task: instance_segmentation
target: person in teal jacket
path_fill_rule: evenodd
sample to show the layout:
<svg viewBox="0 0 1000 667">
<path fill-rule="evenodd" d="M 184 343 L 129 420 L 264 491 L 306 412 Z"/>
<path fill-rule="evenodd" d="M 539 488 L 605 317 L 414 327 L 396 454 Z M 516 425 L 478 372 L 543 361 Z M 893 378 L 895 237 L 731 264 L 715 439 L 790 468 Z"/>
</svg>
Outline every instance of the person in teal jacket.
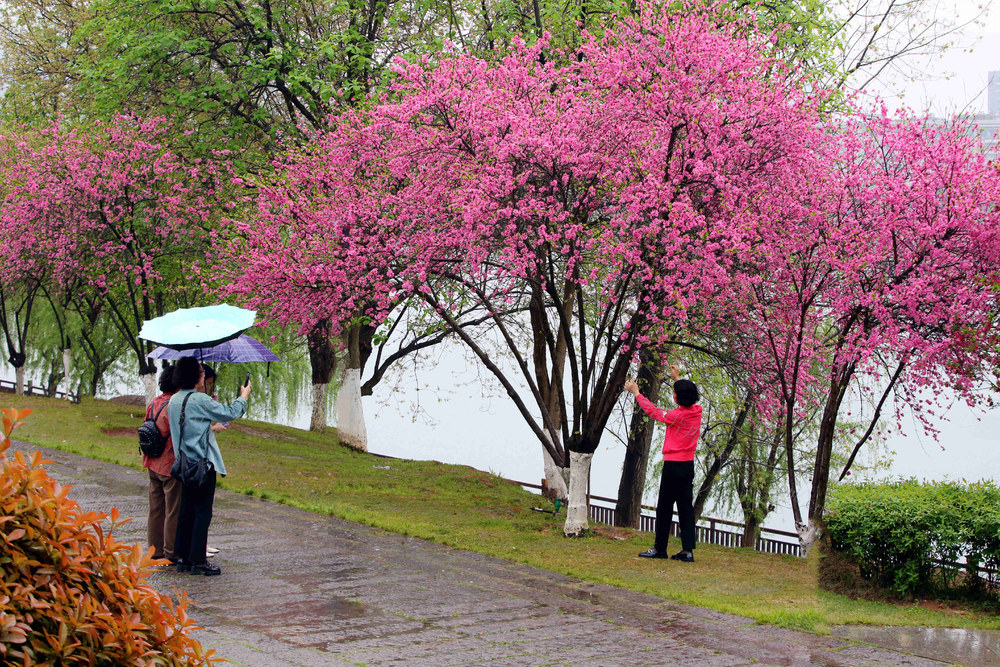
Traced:
<svg viewBox="0 0 1000 667">
<path fill-rule="evenodd" d="M 204 381 L 204 368 L 194 357 L 182 357 L 175 366 L 175 383 L 178 389 L 171 398 L 167 409 L 175 456 L 183 449 L 185 455 L 194 460 L 207 459 L 210 465 L 202 485 L 182 485 L 180 510 L 174 545 L 174 554 L 177 559 L 177 571 L 206 575 L 219 575 L 222 569 L 207 562 L 206 553 L 208 529 L 211 522 L 217 475 L 226 476 L 226 471 L 221 452 L 211 432 L 212 421 L 233 421 L 246 413 L 251 387 L 249 382 L 241 388 L 241 396 L 230 405 L 220 403 L 207 394 L 195 390 L 198 384 Z M 184 415 L 183 438 L 181 432 L 181 419 L 182 409 Z"/>
</svg>

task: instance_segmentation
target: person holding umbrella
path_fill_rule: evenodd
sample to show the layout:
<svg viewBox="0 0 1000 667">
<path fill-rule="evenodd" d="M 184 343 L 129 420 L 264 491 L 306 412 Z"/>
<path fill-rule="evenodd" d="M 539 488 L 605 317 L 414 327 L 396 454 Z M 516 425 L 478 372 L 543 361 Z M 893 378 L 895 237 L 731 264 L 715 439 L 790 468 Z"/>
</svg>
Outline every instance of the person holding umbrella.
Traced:
<svg viewBox="0 0 1000 667">
<path fill-rule="evenodd" d="M 214 391 L 217 375 L 214 369 L 208 363 L 202 363 L 203 373 L 202 381 L 195 387 L 197 391 L 207 394 L 217 401 L 219 399 Z M 208 437 L 217 448 L 216 434 L 221 432 L 227 429 L 229 423 L 223 422 L 212 422 Z M 211 558 L 217 554 L 219 550 L 211 545 L 206 547 L 206 554 L 207 558 Z"/>
<path fill-rule="evenodd" d="M 202 484 L 182 484 L 180 511 L 174 545 L 174 554 L 177 559 L 177 571 L 206 575 L 220 575 L 221 569 L 207 561 L 206 553 L 208 529 L 211 522 L 217 474 L 225 477 L 226 471 L 216 439 L 210 436 L 212 421 L 231 421 L 245 415 L 247 408 L 247 400 L 251 392 L 249 380 L 241 389 L 240 396 L 230 405 L 221 404 L 210 396 L 195 389 L 200 383 L 204 384 L 204 370 L 201 363 L 193 357 L 182 357 L 175 365 L 174 381 L 178 390 L 170 400 L 168 410 L 170 427 L 175 456 L 179 456 L 181 451 L 191 460 L 207 460 L 208 470 Z"/>
</svg>

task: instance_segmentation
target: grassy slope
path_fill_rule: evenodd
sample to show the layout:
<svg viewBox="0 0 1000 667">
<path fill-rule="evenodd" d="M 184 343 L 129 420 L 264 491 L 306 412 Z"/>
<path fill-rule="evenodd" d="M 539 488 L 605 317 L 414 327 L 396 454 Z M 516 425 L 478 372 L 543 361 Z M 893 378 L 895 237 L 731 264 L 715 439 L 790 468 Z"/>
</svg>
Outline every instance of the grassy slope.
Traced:
<svg viewBox="0 0 1000 667">
<path fill-rule="evenodd" d="M 695 564 L 637 558 L 635 554 L 651 545 L 651 535 L 597 525 L 592 536 L 570 540 L 561 536 L 562 511 L 559 516 L 532 511 L 530 507 L 552 504 L 497 477 L 466 466 L 382 458 L 353 451 L 339 445 L 333 428 L 322 434 L 252 421 L 237 421 L 219 439 L 230 474 L 219 484 L 223 488 L 266 498 L 396 532 L 544 568 L 593 581 L 632 589 L 792 628 L 821 632 L 834 624 L 860 623 L 1000 628 L 1000 618 L 972 611 L 930 610 L 915 604 L 901 606 L 857 601 L 817 591 L 814 559 L 767 555 L 748 550 L 699 545 Z M 6 404 L 36 410 L 14 437 L 30 442 L 140 469 L 135 431 L 142 419 L 143 408 L 87 399 L 79 406 L 52 399 L 7 396 Z"/>
</svg>

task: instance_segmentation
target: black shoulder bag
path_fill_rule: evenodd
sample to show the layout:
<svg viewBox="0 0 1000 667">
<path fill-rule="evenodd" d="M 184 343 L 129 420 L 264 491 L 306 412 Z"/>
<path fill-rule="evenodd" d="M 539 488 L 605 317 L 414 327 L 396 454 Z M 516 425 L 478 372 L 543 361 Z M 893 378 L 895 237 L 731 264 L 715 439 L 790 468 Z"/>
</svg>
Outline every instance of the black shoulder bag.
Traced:
<svg viewBox="0 0 1000 667">
<path fill-rule="evenodd" d="M 171 476 L 180 480 L 184 485 L 199 486 L 204 482 L 210 464 L 207 459 L 207 450 L 206 456 L 194 461 L 185 454 L 183 446 L 183 432 L 185 421 L 185 410 L 187 401 L 194 392 L 193 391 L 184 398 L 180 417 L 178 450 L 178 454 L 171 468 Z"/>
</svg>

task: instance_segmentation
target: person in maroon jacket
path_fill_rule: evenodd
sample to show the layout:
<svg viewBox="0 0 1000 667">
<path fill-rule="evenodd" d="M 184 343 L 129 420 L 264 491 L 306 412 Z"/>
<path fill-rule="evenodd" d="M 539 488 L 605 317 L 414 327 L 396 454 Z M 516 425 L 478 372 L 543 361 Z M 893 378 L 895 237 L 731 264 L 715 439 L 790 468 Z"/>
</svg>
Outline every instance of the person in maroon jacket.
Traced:
<svg viewBox="0 0 1000 667">
<path fill-rule="evenodd" d="M 148 541 L 154 548 L 153 558 L 176 560 L 173 549 L 180 507 L 181 489 L 180 481 L 171 477 L 171 470 L 175 457 L 170 434 L 168 410 L 160 408 L 168 403 L 176 390 L 173 380 L 173 366 L 164 366 L 158 381 L 159 388 L 162 393 L 153 399 L 146 411 L 146 419 L 156 415 L 156 423 L 161 433 L 168 438 L 162 455 L 154 459 L 143 454 L 142 466 L 148 470 L 149 480 L 149 513 L 147 525 Z"/>
<path fill-rule="evenodd" d="M 672 365 L 669 369 L 674 382 L 673 398 L 678 407 L 669 411 L 659 409 L 640 393 L 637 384 L 630 379 L 625 382 L 624 389 L 633 394 L 642 410 L 651 418 L 667 425 L 663 449 L 664 458 L 656 512 L 654 547 L 638 555 L 647 558 L 668 558 L 666 553 L 674 506 L 676 504 L 681 533 L 682 550 L 669 558 L 692 563 L 696 537 L 693 504 L 694 457 L 701 426 L 702 407 L 697 404 L 699 397 L 698 389 L 693 381 L 680 379 L 678 367 Z"/>
</svg>

